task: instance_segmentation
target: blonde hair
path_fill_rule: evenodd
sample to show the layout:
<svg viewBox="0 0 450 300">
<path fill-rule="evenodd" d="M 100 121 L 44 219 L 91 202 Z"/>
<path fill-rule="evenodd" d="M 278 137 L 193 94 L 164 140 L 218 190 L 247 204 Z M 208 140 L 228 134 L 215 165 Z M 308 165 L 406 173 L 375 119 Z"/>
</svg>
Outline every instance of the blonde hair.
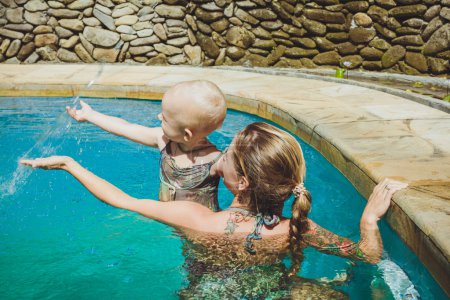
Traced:
<svg viewBox="0 0 450 300">
<path fill-rule="evenodd" d="M 204 133 L 208 134 L 220 127 L 225 119 L 227 106 L 224 95 L 218 86 L 212 82 L 207 80 L 193 80 L 191 81 L 184 81 L 176 84 L 169 89 L 166 93 L 177 93 L 198 110 L 197 116 L 192 120 L 187 120 L 191 123 L 194 123 L 197 128 L 201 129 Z"/>
<path fill-rule="evenodd" d="M 290 273 L 295 275 L 298 271 L 302 257 L 301 244 L 302 235 L 308 228 L 308 216 L 311 206 L 311 195 L 304 187 L 297 189 L 304 183 L 306 168 L 302 150 L 299 144 L 293 136 L 286 132 L 266 123 L 259 122 L 248 125 L 245 129 L 238 133 L 234 141 L 233 161 L 238 174 L 246 177 L 250 187 L 237 197 L 242 203 L 247 205 L 251 211 L 265 215 L 276 215 L 280 216 L 285 202 L 295 189 L 298 191 L 294 194 L 295 199 L 292 205 L 292 217 L 290 221 L 290 248 L 293 262 Z"/>
</svg>

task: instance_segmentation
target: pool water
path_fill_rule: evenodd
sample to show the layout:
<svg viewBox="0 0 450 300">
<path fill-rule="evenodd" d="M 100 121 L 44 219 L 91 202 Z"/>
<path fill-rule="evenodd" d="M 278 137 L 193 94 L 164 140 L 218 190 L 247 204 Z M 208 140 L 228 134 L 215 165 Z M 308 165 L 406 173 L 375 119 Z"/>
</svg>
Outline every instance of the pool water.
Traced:
<svg viewBox="0 0 450 300">
<path fill-rule="evenodd" d="M 182 251 L 183 239 L 171 228 L 136 214 L 111 207 L 95 199 L 75 180 L 63 171 L 28 170 L 17 166 L 18 159 L 25 154 L 30 157 L 55 154 L 72 156 L 87 168 L 135 197 L 157 199 L 159 184 L 158 168 L 159 152 L 155 149 L 133 143 L 105 132 L 88 123 L 76 123 L 64 114 L 64 106 L 72 104 L 73 98 L 4 98 L 0 99 L 0 199 L 0 299 L 36 298 L 47 299 L 177 299 L 179 291 L 188 286 L 188 272 L 183 267 L 184 257 Z M 380 222 L 385 249 L 384 260 L 376 266 L 359 263 L 351 265 L 348 260 L 320 253 L 312 249 L 306 249 L 300 276 L 308 278 L 333 278 L 349 272 L 349 279 L 334 288 L 344 292 L 354 299 L 448 299 L 416 257 L 384 222 Z M 311 218 L 324 227 L 356 241 L 359 237 L 359 219 L 366 201 L 343 176 L 315 150 L 302 142 L 307 168 L 306 186 L 311 191 L 313 199 Z M 148 126 L 160 126 L 157 116 L 161 108 L 159 102 L 109 99 L 85 99 L 95 110 Z M 234 135 L 246 125 L 263 119 L 243 113 L 229 111 L 223 127 L 210 135 L 210 140 L 222 150 L 230 143 Z M 227 207 L 233 198 L 221 182 L 219 194 L 220 207 Z M 233 298 L 248 299 L 248 294 L 233 294 Z M 289 217 L 290 202 L 283 213 Z"/>
</svg>

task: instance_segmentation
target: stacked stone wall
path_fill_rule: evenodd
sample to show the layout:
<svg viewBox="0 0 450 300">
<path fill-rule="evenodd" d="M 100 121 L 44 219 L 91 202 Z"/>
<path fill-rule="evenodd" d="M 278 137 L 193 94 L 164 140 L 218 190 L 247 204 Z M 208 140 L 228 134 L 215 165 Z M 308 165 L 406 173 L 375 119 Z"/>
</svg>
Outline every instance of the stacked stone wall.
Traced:
<svg viewBox="0 0 450 300">
<path fill-rule="evenodd" d="M 19 63 L 56 62 L 85 63 L 104 62 L 111 63 L 118 62 L 177 65 L 182 64 L 210 66 L 215 65 L 242 65 L 246 66 L 307 68 L 339 66 L 352 69 L 399 72 L 409 74 L 449 74 L 450 44 L 450 0 L 370 0 L 364 1 L 334 0 L 245 0 L 241 1 L 219 0 L 73 0 L 0 0 L 0 62 Z"/>
</svg>

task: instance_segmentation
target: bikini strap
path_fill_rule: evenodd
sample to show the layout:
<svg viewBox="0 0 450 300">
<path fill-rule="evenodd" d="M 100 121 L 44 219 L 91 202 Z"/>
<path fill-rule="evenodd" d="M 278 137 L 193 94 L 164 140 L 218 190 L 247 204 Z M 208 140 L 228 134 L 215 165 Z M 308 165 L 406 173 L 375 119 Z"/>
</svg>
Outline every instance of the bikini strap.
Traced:
<svg viewBox="0 0 450 300">
<path fill-rule="evenodd" d="M 253 240 L 258 240 L 262 239 L 261 232 L 263 226 L 273 227 L 277 225 L 280 221 L 280 217 L 276 215 L 268 216 L 270 215 L 264 215 L 261 213 L 255 214 L 245 209 L 241 208 L 232 207 L 225 210 L 234 211 L 245 215 L 246 216 L 255 216 L 255 223 L 253 229 L 251 233 L 247 235 L 246 240 L 244 244 L 246 251 L 253 255 L 256 254 L 256 250 L 254 248 Z"/>
</svg>

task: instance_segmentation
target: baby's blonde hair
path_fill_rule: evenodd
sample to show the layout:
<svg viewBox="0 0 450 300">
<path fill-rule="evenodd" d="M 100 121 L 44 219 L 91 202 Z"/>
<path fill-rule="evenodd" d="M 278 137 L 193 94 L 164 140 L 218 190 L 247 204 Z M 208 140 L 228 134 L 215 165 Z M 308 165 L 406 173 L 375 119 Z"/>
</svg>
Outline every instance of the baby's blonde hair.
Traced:
<svg viewBox="0 0 450 300">
<path fill-rule="evenodd" d="M 211 81 L 203 80 L 194 80 L 190 81 L 184 81 L 176 84 L 169 89 L 166 93 L 175 93 L 189 102 L 189 104 L 199 111 L 196 114 L 196 118 L 192 120 L 187 120 L 190 125 L 194 125 L 195 127 L 200 129 L 203 133 L 208 134 L 217 129 L 222 125 L 226 115 L 226 103 L 224 95 L 218 86 Z"/>
<path fill-rule="evenodd" d="M 266 123 L 258 122 L 249 125 L 238 133 L 234 141 L 233 161 L 238 174 L 246 177 L 250 187 L 237 198 L 253 212 L 271 216 L 276 215 L 281 216 L 284 203 L 297 187 L 301 187 L 301 192 L 294 194 L 295 199 L 292 205 L 292 217 L 290 221 L 290 248 L 293 260 L 291 274 L 297 274 L 302 256 L 301 245 L 302 234 L 308 229 L 308 216 L 311 206 L 311 194 L 303 187 L 306 171 L 306 167 L 301 147 L 294 137 L 286 132 Z"/>
</svg>

